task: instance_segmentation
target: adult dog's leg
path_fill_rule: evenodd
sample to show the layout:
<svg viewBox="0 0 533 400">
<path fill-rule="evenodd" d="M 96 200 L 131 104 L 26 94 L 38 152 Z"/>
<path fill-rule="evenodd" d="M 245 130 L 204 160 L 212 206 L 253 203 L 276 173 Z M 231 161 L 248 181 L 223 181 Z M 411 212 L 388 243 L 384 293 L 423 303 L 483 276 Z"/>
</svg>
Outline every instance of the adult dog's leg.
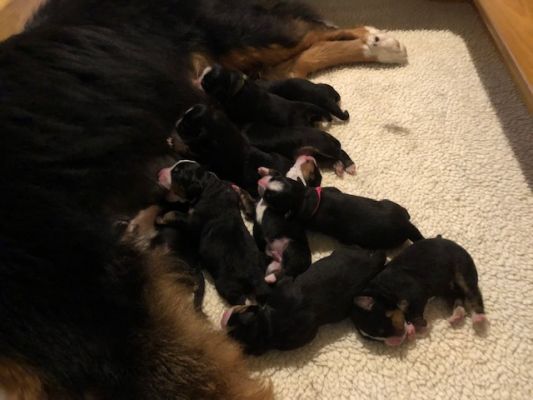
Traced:
<svg viewBox="0 0 533 400">
<path fill-rule="evenodd" d="M 386 33 L 371 27 L 360 27 L 352 29 L 333 29 L 327 28 L 322 25 L 306 26 L 307 31 L 294 47 L 284 47 L 278 44 L 273 44 L 267 47 L 249 47 L 233 50 L 228 54 L 222 57 L 220 61 L 224 66 L 247 72 L 259 72 L 263 78 L 305 77 L 311 73 L 329 67 L 360 62 L 405 63 L 407 59 L 406 49 L 401 43 Z"/>
<path fill-rule="evenodd" d="M 386 33 L 370 27 L 365 27 L 343 32 L 353 32 L 355 39 L 351 40 L 319 41 L 292 59 L 265 70 L 264 77 L 268 78 L 295 77 L 305 77 L 314 72 L 335 66 L 360 62 L 407 63 L 407 53 L 405 47 L 398 41 Z"/>
<path fill-rule="evenodd" d="M 359 33 L 356 29 L 352 30 L 332 29 L 320 24 L 311 24 L 310 23 L 295 23 L 295 32 L 301 32 L 294 35 L 297 37 L 301 37 L 294 46 L 288 47 L 275 43 L 262 47 L 257 47 L 249 46 L 235 49 L 220 58 L 219 62 L 226 67 L 240 70 L 244 72 L 256 71 L 266 67 L 273 66 L 293 58 L 311 47 L 315 44 L 322 41 L 334 41 L 353 40 L 359 37 Z"/>
</svg>

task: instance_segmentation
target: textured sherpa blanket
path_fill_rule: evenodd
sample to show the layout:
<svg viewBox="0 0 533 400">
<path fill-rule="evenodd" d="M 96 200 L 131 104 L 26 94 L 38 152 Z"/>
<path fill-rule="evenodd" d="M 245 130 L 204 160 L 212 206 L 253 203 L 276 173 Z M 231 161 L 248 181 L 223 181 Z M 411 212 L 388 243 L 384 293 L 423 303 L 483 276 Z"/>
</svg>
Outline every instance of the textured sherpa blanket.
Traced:
<svg viewBox="0 0 533 400">
<path fill-rule="evenodd" d="M 342 26 L 371 25 L 388 30 L 406 45 L 410 64 L 399 67 L 364 65 L 345 67 L 318 74 L 314 80 L 331 84 L 341 93 L 343 105 L 352 113 L 350 123 L 334 125 L 330 129 L 359 166 L 357 176 L 339 179 L 330 171 L 324 171 L 324 185 L 334 185 L 347 192 L 377 198 L 389 198 L 405 206 L 425 236 L 441 234 L 462 244 L 476 261 L 491 326 L 486 337 L 476 336 L 468 319 L 465 326 L 454 330 L 448 325 L 446 308 L 438 300 L 427 307 L 426 316 L 432 327 L 430 335 L 413 344 L 393 349 L 363 340 L 355 331 L 350 321 L 323 327 L 314 341 L 302 349 L 289 352 L 273 352 L 250 360 L 251 369 L 272 380 L 278 399 L 533 399 L 533 195 L 533 122 L 522 103 L 515 87 L 474 7 L 468 2 L 419 0 L 313 0 L 328 19 Z M 212 286 L 208 286 L 204 309 L 218 326 L 223 306 Z M 329 253 L 335 244 L 326 238 L 312 235 L 315 260 Z"/>
</svg>

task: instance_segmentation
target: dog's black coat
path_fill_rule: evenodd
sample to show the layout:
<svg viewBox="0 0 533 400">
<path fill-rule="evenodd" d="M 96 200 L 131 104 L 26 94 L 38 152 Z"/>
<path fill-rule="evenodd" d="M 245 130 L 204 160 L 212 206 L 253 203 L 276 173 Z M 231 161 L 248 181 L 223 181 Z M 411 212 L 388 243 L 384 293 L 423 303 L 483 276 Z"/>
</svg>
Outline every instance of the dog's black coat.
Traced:
<svg viewBox="0 0 533 400">
<path fill-rule="evenodd" d="M 206 93 L 216 99 L 224 108 L 231 119 L 239 123 L 256 122 L 264 122 L 279 126 L 311 126 L 316 123 L 324 120 L 331 121 L 330 112 L 311 103 L 299 101 L 291 101 L 270 92 L 244 76 L 241 72 L 224 68 L 218 65 L 214 65 L 211 70 L 203 78 L 201 84 Z"/>
<path fill-rule="evenodd" d="M 383 249 L 395 247 L 402 244 L 408 239 L 415 241 L 422 239 L 422 235 L 410 221 L 410 217 L 406 209 L 391 201 L 387 200 L 378 201 L 366 198 L 343 193 L 338 189 L 331 187 L 322 188 L 320 197 L 315 188 L 307 188 L 300 182 L 289 179 L 278 173 L 271 177 L 270 182 L 277 182 L 282 189 L 278 191 L 269 189 L 268 184 L 261 195 L 269 206 L 304 223 L 307 228 L 333 237 L 346 244 L 355 244 L 372 249 Z"/>
<path fill-rule="evenodd" d="M 382 272 L 373 279 L 361 295 L 369 297 L 370 303 L 364 308 L 355 304 L 352 313 L 352 318 L 357 328 L 367 336 L 383 338 L 398 335 L 397 329 L 393 325 L 390 317 L 386 315 L 387 311 L 401 310 L 405 317 L 405 321 L 419 327 L 426 325 L 423 315 L 427 301 L 432 297 L 441 297 L 447 300 L 451 306 L 469 304 L 473 311 L 479 314 L 484 313 L 482 296 L 478 286 L 478 277 L 476 268 L 472 258 L 464 248 L 452 241 L 438 237 L 419 241 L 410 246 L 388 264 Z"/>
<path fill-rule="evenodd" d="M 240 212 L 238 195 L 227 182 L 222 181 L 195 162 L 180 162 L 171 169 L 171 191 L 178 194 L 191 205 L 187 215 L 175 214 L 175 220 L 169 225 L 175 225 L 189 232 L 192 237 L 197 238 L 200 265 L 212 275 L 218 293 L 230 304 L 244 304 L 247 297 L 256 297 L 260 302 L 265 299 L 269 291 L 268 287 L 264 281 L 265 267 L 265 258 L 259 251 L 243 222 Z"/>
<path fill-rule="evenodd" d="M 158 191 L 154 180 L 159 157 L 169 154 L 165 141 L 178 115 L 194 104 L 204 101 L 204 95 L 191 84 L 190 53 L 200 51 L 215 59 L 232 49 L 275 44 L 290 46 L 295 44 L 293 17 L 318 23 L 319 18 L 305 6 L 272 1 L 269 6 L 246 0 L 146 0 L 50 0 L 22 33 L 0 43 L 0 221 L 0 321 L 0 358 L 22 362 L 45 379 L 47 388 L 60 390 L 79 399 L 88 391 L 100 393 L 102 398 L 133 399 L 203 398 L 205 379 L 187 368 L 188 364 L 161 364 L 161 356 L 180 352 L 151 334 L 152 323 L 145 301 L 146 271 L 151 270 L 145 257 L 114 234 L 113 225 L 117 215 L 131 214 L 152 201 L 151 194 Z"/>
<path fill-rule="evenodd" d="M 237 309 L 229 318 L 227 324 L 230 335 L 243 344 L 246 351 L 252 354 L 261 354 L 271 349 L 288 350 L 300 347 L 312 340 L 321 325 L 340 321 L 350 315 L 354 296 L 363 290 L 371 279 L 382 270 L 385 262 L 385 252 L 370 253 L 359 248 L 342 248 L 334 251 L 331 255 L 313 263 L 309 269 L 294 280 L 286 277 L 275 286 L 265 306 L 249 306 Z"/>
<path fill-rule="evenodd" d="M 334 162 L 341 161 L 345 168 L 349 167 L 354 164 L 353 160 L 342 149 L 340 142 L 332 135 L 319 129 L 311 127 L 279 127 L 262 123 L 255 123 L 245 126 L 243 131 L 252 145 L 266 152 L 273 152 L 278 153 L 286 157 L 293 158 L 297 155 L 306 153 L 320 156 Z"/>
<path fill-rule="evenodd" d="M 266 153 L 251 145 L 245 137 L 223 112 L 217 110 L 204 105 L 196 105 L 185 114 L 178 123 L 176 127 L 177 132 L 184 142 L 195 155 L 198 160 L 221 178 L 231 181 L 243 188 L 255 197 L 257 193 L 257 181 L 260 177 L 257 171 L 259 167 L 277 168 L 285 174 L 291 167 L 293 162 L 287 158 L 275 153 Z"/>
<path fill-rule="evenodd" d="M 311 253 L 307 237 L 304 228 L 298 221 L 285 219 L 284 215 L 268 207 L 256 214 L 256 219 L 253 228 L 253 235 L 260 250 L 270 253 L 271 259 L 271 263 L 279 262 L 279 266 L 281 270 L 279 274 L 275 274 L 277 278 L 284 275 L 294 277 L 304 272 L 311 264 Z M 265 205 L 260 201 L 257 207 L 262 209 Z"/>
<path fill-rule="evenodd" d="M 257 84 L 262 87 L 267 89 L 271 93 L 278 95 L 288 100 L 305 102 L 314 104 L 326 110 L 331 114 L 343 121 L 350 119 L 348 111 L 342 111 L 338 104 L 341 98 L 338 92 L 331 86 L 327 84 L 317 84 L 305 79 L 296 78 L 271 81 L 258 80 Z"/>
</svg>

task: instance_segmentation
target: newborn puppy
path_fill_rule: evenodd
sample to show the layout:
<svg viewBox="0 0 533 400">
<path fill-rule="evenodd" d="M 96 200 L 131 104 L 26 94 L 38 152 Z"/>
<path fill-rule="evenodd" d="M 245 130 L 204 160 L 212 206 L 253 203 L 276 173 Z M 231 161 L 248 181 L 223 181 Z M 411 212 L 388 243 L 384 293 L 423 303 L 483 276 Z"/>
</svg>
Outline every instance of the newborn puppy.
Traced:
<svg viewBox="0 0 533 400">
<path fill-rule="evenodd" d="M 217 64 L 205 70 L 201 80 L 201 85 L 205 92 L 216 99 L 224 108 L 231 119 L 240 123 L 253 122 L 264 122 L 279 126 L 310 126 L 320 121 L 331 121 L 332 117 L 329 112 L 313 104 L 299 101 L 291 101 L 271 93 L 267 90 L 262 88 L 239 71 L 226 69 Z"/>
<path fill-rule="evenodd" d="M 177 213 L 171 218 L 164 222 L 170 226 L 177 226 L 187 231 L 198 240 L 198 250 L 200 265 L 212 275 L 218 293 L 231 304 L 244 304 L 247 297 L 254 297 L 261 302 L 268 295 L 269 289 L 264 281 L 265 265 L 265 258 L 259 251 L 243 222 L 240 213 L 238 196 L 229 184 L 220 180 L 212 173 L 208 172 L 197 163 L 189 160 L 181 160 L 172 167 L 161 170 L 159 174 L 159 183 L 172 192 L 176 200 L 189 203 L 190 207 L 188 214 Z"/>
<path fill-rule="evenodd" d="M 484 311 L 482 296 L 478 284 L 478 278 L 475 264 L 467 251 L 453 241 L 439 237 L 432 239 L 426 239 L 415 243 L 390 262 L 380 274 L 374 278 L 361 295 L 355 298 L 352 314 L 352 319 L 360 333 L 367 338 L 384 341 L 387 345 L 400 345 L 406 337 L 414 337 L 416 330 L 424 330 L 427 324 L 423 316 L 424 310 L 428 299 L 435 296 L 445 298 L 453 308 L 453 313 L 449 320 L 452 325 L 457 325 L 463 321 L 465 316 L 465 304 L 473 310 L 472 321 L 476 329 L 483 328 L 487 321 Z"/>
<path fill-rule="evenodd" d="M 348 111 L 342 111 L 338 104 L 341 98 L 338 92 L 331 86 L 327 84 L 316 84 L 306 79 L 298 78 L 293 78 L 289 79 L 270 81 L 261 80 L 256 82 L 262 87 L 266 88 L 269 92 L 282 97 L 288 100 L 308 102 L 316 105 L 326 110 L 339 119 L 344 121 L 349 119 L 349 115 Z"/>
<path fill-rule="evenodd" d="M 269 152 L 276 152 L 292 159 L 296 155 L 304 152 L 319 156 L 331 162 L 337 175 L 342 176 L 345 171 L 352 175 L 355 174 L 355 165 L 353 161 L 346 152 L 342 150 L 340 142 L 330 134 L 321 130 L 310 127 L 278 127 L 261 123 L 255 123 L 247 125 L 242 132 L 249 138 L 251 144 L 264 151 Z"/>
<path fill-rule="evenodd" d="M 271 261 L 267 267 L 265 281 L 269 283 L 274 283 L 284 275 L 294 277 L 304 272 L 311 265 L 311 254 L 305 230 L 300 222 L 294 219 L 286 219 L 283 214 L 271 208 L 262 199 L 257 203 L 253 231 L 253 235 L 259 248 L 269 256 Z M 303 183 L 316 181 L 310 177 L 317 171 L 320 175 L 319 170 L 313 157 L 307 156 L 300 156 L 286 175 L 292 179 L 300 179 Z M 320 180 L 314 184 L 320 185 Z"/>
<path fill-rule="evenodd" d="M 288 350 L 300 347 L 311 341 L 317 333 L 319 326 L 340 321 L 348 317 L 353 305 L 353 298 L 364 289 L 370 280 L 383 269 L 385 258 L 384 252 L 373 253 L 356 247 L 335 250 L 331 255 L 313 263 L 308 270 L 294 279 L 285 278 L 273 287 L 271 294 L 264 306 L 252 305 L 231 308 L 223 314 L 221 325 L 227 328 L 229 335 L 244 345 L 245 352 L 258 355 L 273 349 Z"/>
<path fill-rule="evenodd" d="M 285 177 L 278 173 L 265 176 L 259 180 L 259 194 L 268 206 L 282 213 L 287 217 L 295 218 L 303 223 L 307 228 L 333 237 L 346 244 L 356 244 L 371 249 L 384 249 L 396 247 L 404 243 L 408 239 L 414 242 L 423 238 L 420 232 L 410 221 L 410 217 L 406 209 L 391 201 L 387 200 L 376 201 L 372 199 L 346 194 L 333 187 L 319 188 L 308 188 L 298 181 L 294 181 Z M 269 171 L 261 169 L 260 173 L 265 174 Z"/>
<path fill-rule="evenodd" d="M 228 180 L 243 188 L 255 197 L 257 196 L 257 180 L 259 176 L 257 172 L 259 167 L 264 166 L 277 169 L 285 173 L 291 168 L 292 162 L 287 158 L 275 153 L 270 154 L 262 151 L 251 145 L 246 138 L 228 118 L 224 113 L 200 104 L 188 110 L 178 122 L 176 126 L 176 131 L 188 147 L 205 166 L 223 179 Z"/>
</svg>

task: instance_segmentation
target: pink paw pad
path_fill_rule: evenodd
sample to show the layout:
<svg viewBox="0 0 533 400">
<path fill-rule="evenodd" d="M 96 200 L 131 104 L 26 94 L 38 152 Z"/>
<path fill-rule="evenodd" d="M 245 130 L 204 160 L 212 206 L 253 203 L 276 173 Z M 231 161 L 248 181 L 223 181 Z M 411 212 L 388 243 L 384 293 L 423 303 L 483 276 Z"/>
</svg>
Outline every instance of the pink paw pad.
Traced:
<svg viewBox="0 0 533 400">
<path fill-rule="evenodd" d="M 472 317 L 472 321 L 474 329 L 477 331 L 483 331 L 488 325 L 488 320 L 485 314 L 483 314 L 473 313 Z"/>
<path fill-rule="evenodd" d="M 464 308 L 465 307 L 459 306 L 454 309 L 452 316 L 448 317 L 448 322 L 454 327 L 456 327 L 461 324 L 464 320 L 466 313 L 466 312 Z"/>
<path fill-rule="evenodd" d="M 416 330 L 414 325 L 410 323 L 407 323 L 405 326 L 406 335 L 408 340 L 411 341 L 415 340 L 416 338 Z"/>
<path fill-rule="evenodd" d="M 355 164 L 353 164 L 351 165 L 345 169 L 346 172 L 351 175 L 355 175 L 356 173 L 356 168 Z"/>
<path fill-rule="evenodd" d="M 343 177 L 344 173 L 344 166 L 342 162 L 340 161 L 338 161 L 334 163 L 333 167 L 336 175 L 340 177 Z"/>
</svg>

